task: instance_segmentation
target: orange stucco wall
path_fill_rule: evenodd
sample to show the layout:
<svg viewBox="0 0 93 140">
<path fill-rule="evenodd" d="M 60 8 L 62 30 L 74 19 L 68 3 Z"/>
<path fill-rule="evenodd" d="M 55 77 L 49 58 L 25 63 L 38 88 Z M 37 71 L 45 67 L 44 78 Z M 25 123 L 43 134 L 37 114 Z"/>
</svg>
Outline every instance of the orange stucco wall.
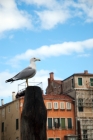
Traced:
<svg viewBox="0 0 93 140">
<path fill-rule="evenodd" d="M 60 102 L 65 102 L 65 107 L 66 105 L 66 101 L 58 100 L 44 100 L 46 106 L 47 108 L 47 102 L 52 102 L 52 109 L 51 110 L 47 110 L 47 118 L 72 118 L 72 127 L 73 125 L 72 129 L 63 129 L 63 130 L 59 128 L 60 129 L 53 129 L 49 130 L 47 127 L 47 138 L 60 138 L 60 140 L 64 140 L 64 136 L 66 135 L 73 134 L 75 135 L 75 127 L 76 129 L 75 122 L 75 114 L 74 103 L 72 101 L 68 101 L 71 102 L 71 110 L 66 110 L 68 109 L 61 110 L 60 107 Z M 53 109 L 53 104 L 54 102 L 58 102 L 58 109 L 56 110 Z"/>
</svg>

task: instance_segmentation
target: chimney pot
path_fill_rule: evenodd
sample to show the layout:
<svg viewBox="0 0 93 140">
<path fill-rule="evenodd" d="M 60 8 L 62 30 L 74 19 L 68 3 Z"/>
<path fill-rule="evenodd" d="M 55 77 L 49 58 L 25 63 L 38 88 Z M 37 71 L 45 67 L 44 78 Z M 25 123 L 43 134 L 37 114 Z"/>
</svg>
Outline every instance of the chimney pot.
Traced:
<svg viewBox="0 0 93 140">
<path fill-rule="evenodd" d="M 50 79 L 51 81 L 54 80 L 54 73 L 52 71 L 50 74 Z"/>
<path fill-rule="evenodd" d="M 1 106 L 4 105 L 4 101 L 5 100 L 1 99 Z"/>
<path fill-rule="evenodd" d="M 84 70 L 84 74 L 88 74 L 88 70 Z"/>
</svg>

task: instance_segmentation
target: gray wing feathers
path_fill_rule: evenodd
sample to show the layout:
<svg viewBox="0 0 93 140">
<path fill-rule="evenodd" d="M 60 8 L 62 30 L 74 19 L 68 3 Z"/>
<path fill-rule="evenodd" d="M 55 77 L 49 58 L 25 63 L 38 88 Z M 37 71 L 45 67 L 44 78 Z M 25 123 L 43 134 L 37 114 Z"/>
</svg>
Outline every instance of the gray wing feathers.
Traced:
<svg viewBox="0 0 93 140">
<path fill-rule="evenodd" d="M 28 67 L 26 68 L 13 77 L 14 80 L 22 79 L 26 79 L 35 75 L 36 71 L 37 70 L 30 68 L 32 67 Z"/>
</svg>

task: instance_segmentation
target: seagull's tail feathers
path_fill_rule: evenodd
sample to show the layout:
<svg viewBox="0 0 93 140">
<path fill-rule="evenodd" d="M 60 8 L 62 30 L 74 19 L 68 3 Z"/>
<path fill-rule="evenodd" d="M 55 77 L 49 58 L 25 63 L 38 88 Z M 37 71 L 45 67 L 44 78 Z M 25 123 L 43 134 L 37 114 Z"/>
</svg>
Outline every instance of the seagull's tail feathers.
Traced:
<svg viewBox="0 0 93 140">
<path fill-rule="evenodd" d="M 11 82 L 12 83 L 14 81 L 13 78 L 11 78 L 5 81 L 7 84 L 7 82 Z"/>
</svg>

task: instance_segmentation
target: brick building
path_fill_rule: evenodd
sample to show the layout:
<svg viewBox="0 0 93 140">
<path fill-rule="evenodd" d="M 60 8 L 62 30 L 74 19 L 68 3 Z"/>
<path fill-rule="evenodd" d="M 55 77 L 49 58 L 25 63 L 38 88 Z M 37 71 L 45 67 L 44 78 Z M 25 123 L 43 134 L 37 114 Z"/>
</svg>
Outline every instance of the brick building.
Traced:
<svg viewBox="0 0 93 140">
<path fill-rule="evenodd" d="M 54 73 L 52 71 L 50 74 L 50 78 L 48 78 L 48 85 L 46 89 L 46 94 L 57 94 L 55 95 L 59 94 L 62 94 L 62 81 L 60 80 L 55 80 L 54 77 Z"/>
</svg>

